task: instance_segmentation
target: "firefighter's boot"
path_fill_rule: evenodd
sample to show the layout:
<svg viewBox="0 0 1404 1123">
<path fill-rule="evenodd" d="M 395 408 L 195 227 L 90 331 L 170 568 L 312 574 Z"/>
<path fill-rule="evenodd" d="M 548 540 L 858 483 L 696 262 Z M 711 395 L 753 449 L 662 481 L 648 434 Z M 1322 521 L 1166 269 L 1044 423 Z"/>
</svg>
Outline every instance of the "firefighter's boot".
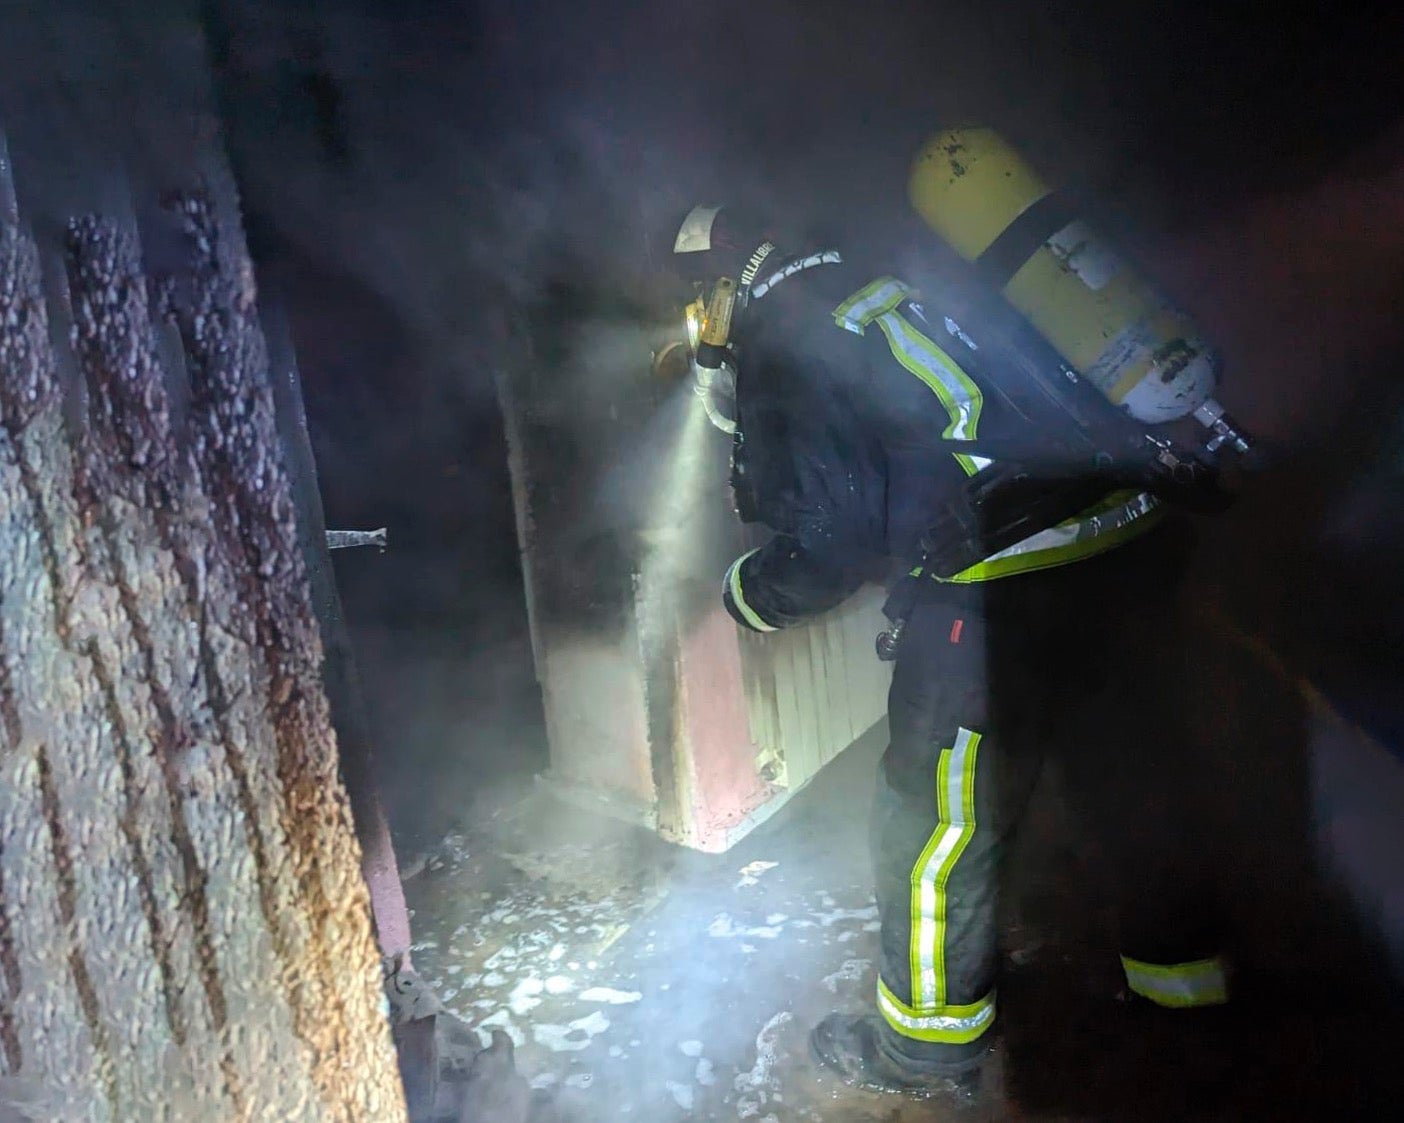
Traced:
<svg viewBox="0 0 1404 1123">
<path fill-rule="evenodd" d="M 975 1107 L 980 1097 L 983 1065 L 992 1052 L 989 1044 L 983 1041 L 962 1049 L 959 1055 L 946 1059 L 914 1056 L 889 1040 L 890 1036 L 879 1016 L 833 1013 L 820 1022 L 809 1035 L 810 1051 L 816 1061 L 848 1085 L 871 1091 L 893 1093 L 921 1099 L 941 1099 L 957 1107 Z"/>
</svg>

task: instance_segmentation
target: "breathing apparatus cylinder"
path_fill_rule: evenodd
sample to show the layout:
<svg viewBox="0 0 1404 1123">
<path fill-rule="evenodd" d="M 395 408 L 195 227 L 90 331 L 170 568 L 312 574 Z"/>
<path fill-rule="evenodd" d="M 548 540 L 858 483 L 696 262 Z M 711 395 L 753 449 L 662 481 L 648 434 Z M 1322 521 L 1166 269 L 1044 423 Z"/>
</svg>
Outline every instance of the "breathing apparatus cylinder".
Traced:
<svg viewBox="0 0 1404 1123">
<path fill-rule="evenodd" d="M 1214 398 L 1220 361 L 1189 318 L 1174 308 L 1079 216 L 1065 196 L 1053 191 L 1001 137 L 987 128 L 954 128 L 935 135 L 918 153 L 909 182 L 910 201 L 921 218 L 1013 305 L 1077 372 L 1136 420 L 1153 426 L 1192 415 L 1211 432 L 1205 447 L 1215 453 L 1226 443 L 1245 453 L 1249 444 Z"/>
</svg>

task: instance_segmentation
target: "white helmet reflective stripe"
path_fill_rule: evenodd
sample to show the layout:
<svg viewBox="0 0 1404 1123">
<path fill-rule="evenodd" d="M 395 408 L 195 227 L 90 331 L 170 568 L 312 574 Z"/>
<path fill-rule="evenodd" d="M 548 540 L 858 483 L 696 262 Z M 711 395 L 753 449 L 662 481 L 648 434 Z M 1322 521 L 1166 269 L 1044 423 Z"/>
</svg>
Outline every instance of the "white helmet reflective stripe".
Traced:
<svg viewBox="0 0 1404 1123">
<path fill-rule="evenodd" d="M 722 207 L 700 205 L 693 208 L 685 218 L 677 234 L 673 250 L 674 253 L 704 252 L 711 249 L 711 233 L 716 216 Z"/>
</svg>

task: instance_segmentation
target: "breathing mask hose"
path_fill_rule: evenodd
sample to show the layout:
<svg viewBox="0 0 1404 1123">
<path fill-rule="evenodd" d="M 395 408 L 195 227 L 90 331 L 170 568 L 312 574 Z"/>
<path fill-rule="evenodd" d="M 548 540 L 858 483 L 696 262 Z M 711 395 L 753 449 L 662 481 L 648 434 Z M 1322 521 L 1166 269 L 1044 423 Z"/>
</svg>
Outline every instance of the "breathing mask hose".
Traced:
<svg viewBox="0 0 1404 1123">
<path fill-rule="evenodd" d="M 737 424 L 734 416 L 729 416 L 719 402 L 723 399 L 730 402 L 733 415 L 735 411 L 735 374 L 728 365 L 713 370 L 698 365 L 694 367 L 694 393 L 700 398 L 708 419 L 716 429 L 729 435 L 736 434 Z"/>
</svg>

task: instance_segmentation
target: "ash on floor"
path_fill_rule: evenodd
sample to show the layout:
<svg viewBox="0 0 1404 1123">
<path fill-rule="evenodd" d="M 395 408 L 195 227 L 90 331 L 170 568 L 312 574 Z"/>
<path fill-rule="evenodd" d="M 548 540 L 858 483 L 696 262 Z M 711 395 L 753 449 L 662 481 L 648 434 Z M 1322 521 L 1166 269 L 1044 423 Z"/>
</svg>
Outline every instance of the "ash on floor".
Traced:
<svg viewBox="0 0 1404 1123">
<path fill-rule="evenodd" d="M 854 784 L 870 783 L 881 737 L 873 736 L 799 799 L 796 808 L 728 854 L 715 856 L 680 851 L 646 833 L 563 808 L 546 793 L 535 793 L 478 831 L 449 836 L 406 885 L 416 929 L 415 966 L 450 1013 L 482 1034 L 501 1029 L 515 1042 L 517 1066 L 554 1110 L 572 1120 L 754 1120 L 758 1123 L 809 1120 L 885 1121 L 930 1118 L 930 1114 L 892 1114 L 900 1105 L 843 1088 L 812 1072 L 804 1044 L 809 1024 L 836 1005 L 862 1009 L 874 989 L 877 916 L 867 873 L 863 815 L 849 816 Z M 848 793 L 837 805 L 825 793 L 836 784 Z"/>
<path fill-rule="evenodd" d="M 1211 1015 L 1141 1009 L 1123 1001 L 1111 912 L 1087 887 L 1098 857 L 1081 844 L 1053 778 L 1042 784 L 1011 856 L 1006 888 L 1001 993 L 1006 1035 L 983 1104 L 955 1115 L 933 1105 L 852 1091 L 816 1071 L 806 1052 L 807 1030 L 830 1009 L 867 1010 L 874 987 L 878 940 L 863 813 L 885 737 L 879 727 L 842 756 L 776 818 L 725 856 L 695 854 L 662 844 L 650 835 L 564 808 L 542 792 L 531 795 L 475 831 L 448 838 L 407 886 L 417 938 L 414 964 L 448 1009 L 483 1039 L 496 1029 L 516 1043 L 516 1062 L 535 1090 L 534 1123 L 679 1123 L 685 1119 L 769 1123 L 938 1123 L 942 1120 L 1278 1120 L 1389 1117 L 1374 1111 L 1391 1049 L 1404 1040 L 1398 1011 L 1357 985 L 1327 1010 L 1296 1001 L 1288 980 Z M 1338 963 L 1352 954 L 1344 933 L 1334 947 Z"/>
</svg>

